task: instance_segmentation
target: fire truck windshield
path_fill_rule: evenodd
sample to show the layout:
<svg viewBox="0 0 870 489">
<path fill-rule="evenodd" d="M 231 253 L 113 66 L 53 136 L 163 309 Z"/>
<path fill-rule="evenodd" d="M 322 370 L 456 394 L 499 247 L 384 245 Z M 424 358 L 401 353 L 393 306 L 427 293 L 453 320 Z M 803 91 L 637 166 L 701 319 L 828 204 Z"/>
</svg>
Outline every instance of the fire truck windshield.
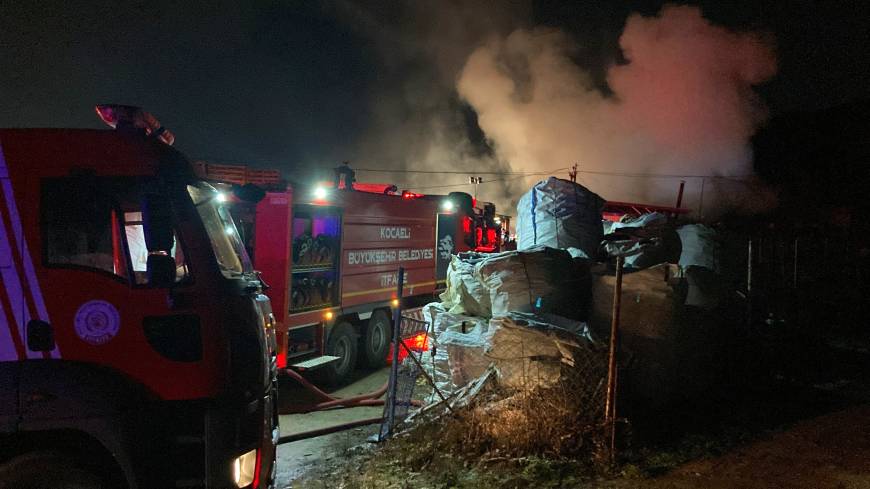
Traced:
<svg viewBox="0 0 870 489">
<path fill-rule="evenodd" d="M 195 185 L 188 185 L 188 191 L 197 209 L 206 229 L 219 266 L 223 274 L 231 279 L 252 272 L 252 266 L 236 227 L 227 209 L 220 203 L 219 194 L 212 186 L 205 183 L 199 183 Z"/>
</svg>

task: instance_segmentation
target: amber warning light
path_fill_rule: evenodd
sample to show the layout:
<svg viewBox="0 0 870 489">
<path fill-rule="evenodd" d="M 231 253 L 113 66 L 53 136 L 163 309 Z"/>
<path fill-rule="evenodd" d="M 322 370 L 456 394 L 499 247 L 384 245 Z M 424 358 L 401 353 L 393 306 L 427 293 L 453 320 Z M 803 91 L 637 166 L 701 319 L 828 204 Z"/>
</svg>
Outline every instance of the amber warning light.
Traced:
<svg viewBox="0 0 870 489">
<path fill-rule="evenodd" d="M 98 105 L 95 108 L 97 114 L 103 122 L 114 129 L 124 130 L 135 129 L 144 131 L 145 135 L 154 137 L 166 144 L 171 146 L 174 142 L 174 135 L 168 130 L 164 128 L 154 116 L 138 107 L 124 105 L 110 104 Z"/>
</svg>

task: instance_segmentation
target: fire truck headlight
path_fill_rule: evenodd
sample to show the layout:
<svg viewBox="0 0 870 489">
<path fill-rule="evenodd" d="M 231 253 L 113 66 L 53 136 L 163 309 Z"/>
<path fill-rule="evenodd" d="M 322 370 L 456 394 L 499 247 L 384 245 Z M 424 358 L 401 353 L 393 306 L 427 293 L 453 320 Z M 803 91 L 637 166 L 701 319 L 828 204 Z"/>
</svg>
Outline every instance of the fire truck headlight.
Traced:
<svg viewBox="0 0 870 489">
<path fill-rule="evenodd" d="M 228 198 L 226 194 L 222 192 L 219 192 L 216 197 L 217 202 L 222 203 L 223 203 L 227 202 Z"/>
<path fill-rule="evenodd" d="M 447 200 L 442 203 L 442 209 L 445 211 L 449 212 L 453 211 L 454 207 L 454 205 L 452 201 Z"/>
<path fill-rule="evenodd" d="M 327 189 L 321 186 L 319 186 L 314 189 L 313 195 L 314 194 L 315 199 L 321 200 L 326 198 L 327 196 Z"/>
<path fill-rule="evenodd" d="M 254 482 L 256 467 L 257 451 L 256 449 L 248 452 L 234 459 L 232 465 L 233 475 L 233 479 L 237 487 L 242 488 L 250 485 Z"/>
</svg>

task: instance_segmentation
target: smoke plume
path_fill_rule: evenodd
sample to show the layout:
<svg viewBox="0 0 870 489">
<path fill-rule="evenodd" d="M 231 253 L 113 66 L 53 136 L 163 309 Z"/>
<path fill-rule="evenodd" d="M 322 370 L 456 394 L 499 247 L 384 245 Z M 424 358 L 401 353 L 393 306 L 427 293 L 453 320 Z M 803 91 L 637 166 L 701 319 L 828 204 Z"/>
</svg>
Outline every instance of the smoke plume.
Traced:
<svg viewBox="0 0 870 489">
<path fill-rule="evenodd" d="M 680 178 L 653 178 L 642 175 L 711 175 L 730 178 L 687 178 L 686 206 L 698 209 L 702 184 L 705 188 L 704 207 L 758 203 L 759 193 L 753 184 L 749 139 L 766 115 L 752 87 L 775 75 L 776 63 L 773 50 L 761 35 L 731 32 L 706 21 L 697 7 L 667 6 L 654 18 L 631 14 L 619 40 L 625 62 L 608 68 L 607 83 L 612 93 L 606 95 L 596 88 L 588 75 L 571 60 L 576 48 L 564 34 L 552 29 L 517 30 L 503 38 L 494 38 L 471 54 L 459 77 L 458 92 L 477 112 L 480 125 L 500 157 L 516 169 L 528 171 L 578 164 L 580 181 L 607 199 L 674 205 Z M 742 198 L 728 200 L 738 190 Z"/>
<path fill-rule="evenodd" d="M 398 86 L 389 85 L 374 97 L 371 132 L 358 147 L 356 155 L 371 166 L 425 170 L 449 170 L 469 173 L 492 171 L 541 173 L 540 177 L 506 176 L 484 177 L 480 198 L 495 201 L 502 212 L 514 214 L 517 199 L 532 183 L 559 168 L 555 175 L 566 178 L 566 168 L 576 163 L 580 171 L 578 181 L 609 200 L 674 205 L 680 180 L 687 181 L 683 206 L 706 213 L 731 207 L 753 208 L 769 204 L 769 194 L 753 180 L 749 139 L 767 115 L 754 87 L 771 78 L 776 72 L 775 53 L 767 37 L 756 33 L 736 32 L 709 23 L 697 7 L 667 5 L 654 17 L 630 14 L 619 39 L 622 56 L 606 70 L 606 88 L 576 61 L 583 46 L 558 29 L 522 26 L 523 9 L 498 16 L 460 1 L 445 11 L 423 2 L 414 4 L 408 17 L 392 31 L 374 20 L 382 52 L 389 54 L 384 70 L 408 74 Z M 461 183 L 467 175 L 449 175 L 437 178 L 410 174 L 400 186 L 439 194 L 454 190 L 471 191 L 469 186 L 438 189 L 439 185 Z M 435 12 L 450 11 L 449 19 Z M 352 17 L 363 18 L 358 10 Z"/>
</svg>

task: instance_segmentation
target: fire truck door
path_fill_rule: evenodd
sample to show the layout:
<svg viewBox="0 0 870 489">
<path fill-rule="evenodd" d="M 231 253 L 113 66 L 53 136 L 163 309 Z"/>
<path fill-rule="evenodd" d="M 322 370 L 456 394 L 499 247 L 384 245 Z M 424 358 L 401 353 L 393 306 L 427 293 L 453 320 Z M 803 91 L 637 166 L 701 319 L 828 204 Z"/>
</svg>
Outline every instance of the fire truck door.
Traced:
<svg viewBox="0 0 870 489">
<path fill-rule="evenodd" d="M 42 288 L 51 312 L 51 320 L 62 358 L 107 366 L 118 370 L 143 383 L 165 398 L 182 398 L 208 395 L 214 388 L 208 368 L 202 361 L 209 353 L 203 351 L 203 326 L 214 319 L 200 316 L 204 314 L 217 314 L 214 307 L 197 307 L 193 304 L 170 304 L 170 289 L 152 287 L 148 281 L 140 205 L 144 189 L 153 188 L 153 181 L 131 177 L 99 177 L 83 180 L 76 177 L 44 178 L 40 184 L 43 273 Z M 184 241 L 176 231 L 173 239 L 174 245 L 169 252 L 176 264 L 176 286 L 172 293 L 197 301 L 208 294 L 196 294 L 200 286 L 193 279 Z M 178 368 L 179 362 L 186 362 L 186 368 Z"/>
</svg>

